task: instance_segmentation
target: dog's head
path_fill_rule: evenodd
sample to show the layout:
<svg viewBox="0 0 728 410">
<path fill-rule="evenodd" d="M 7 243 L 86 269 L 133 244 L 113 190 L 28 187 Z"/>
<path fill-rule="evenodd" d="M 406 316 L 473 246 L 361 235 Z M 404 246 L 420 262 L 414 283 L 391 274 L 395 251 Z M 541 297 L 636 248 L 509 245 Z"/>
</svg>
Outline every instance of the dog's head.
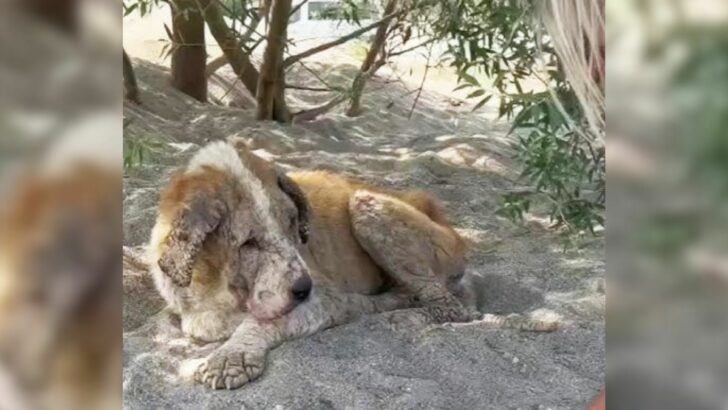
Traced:
<svg viewBox="0 0 728 410">
<path fill-rule="evenodd" d="M 308 239 L 308 206 L 303 194 L 295 183 L 271 165 L 243 148 L 237 149 L 225 142 L 215 142 L 198 151 L 186 170 L 175 177 L 162 195 L 160 206 L 160 218 L 170 229 L 161 241 L 157 266 L 179 286 L 189 286 L 191 282 L 205 286 L 227 286 L 256 318 L 267 320 L 276 318 L 286 314 L 307 298 L 312 288 L 312 282 L 306 265 L 297 248 Z"/>
</svg>

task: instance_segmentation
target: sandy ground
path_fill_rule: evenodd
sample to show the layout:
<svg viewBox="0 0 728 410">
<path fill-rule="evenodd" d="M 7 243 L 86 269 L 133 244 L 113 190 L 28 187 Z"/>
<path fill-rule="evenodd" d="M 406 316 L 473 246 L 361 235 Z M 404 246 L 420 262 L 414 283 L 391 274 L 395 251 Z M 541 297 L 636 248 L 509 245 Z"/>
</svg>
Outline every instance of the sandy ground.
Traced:
<svg viewBox="0 0 728 410">
<path fill-rule="evenodd" d="M 146 60 L 135 59 L 144 105 L 125 104 L 125 138 L 148 146 L 149 154 L 141 165 L 127 171 L 124 190 L 125 273 L 124 394 L 125 408 L 226 409 L 566 409 L 583 408 L 602 386 L 604 374 L 604 245 L 601 236 L 565 252 L 556 234 L 549 231 L 537 213 L 529 216 L 527 226 L 517 226 L 495 214 L 502 193 L 517 186 L 518 169 L 510 158 L 508 124 L 496 121 L 491 107 L 472 114 L 466 106 L 453 107 L 450 96 L 426 89 L 409 120 L 413 99 L 410 84 L 376 77 L 368 87 L 364 115 L 353 119 L 334 111 L 313 122 L 290 127 L 253 121 L 251 110 L 199 104 L 170 88 L 167 70 L 149 53 Z M 492 313 L 522 313 L 559 317 L 563 328 L 551 334 L 534 334 L 472 326 L 456 328 L 439 326 L 395 332 L 377 315 L 286 344 L 271 353 L 267 370 L 259 380 L 236 391 L 212 392 L 191 382 L 185 375 L 185 362 L 203 356 L 216 345 L 199 346 L 182 337 L 174 318 L 166 313 L 144 269 L 140 253 L 154 221 L 159 190 L 172 171 L 209 140 L 244 138 L 258 154 L 291 169 L 330 169 L 387 187 L 429 190 L 441 198 L 459 231 L 474 244 L 467 275 L 481 311 Z M 346 81 L 355 66 L 343 59 L 327 65 L 313 62 L 331 82 Z M 291 105 L 304 106 L 326 101 L 327 95 L 290 93 Z M 289 79 L 304 84 L 314 82 L 302 69 L 290 72 Z M 124 41 L 133 57 L 146 56 L 132 48 L 132 35 Z M 212 94 L 221 97 L 226 87 L 211 87 Z M 221 81 L 231 75 L 223 71 Z"/>
</svg>

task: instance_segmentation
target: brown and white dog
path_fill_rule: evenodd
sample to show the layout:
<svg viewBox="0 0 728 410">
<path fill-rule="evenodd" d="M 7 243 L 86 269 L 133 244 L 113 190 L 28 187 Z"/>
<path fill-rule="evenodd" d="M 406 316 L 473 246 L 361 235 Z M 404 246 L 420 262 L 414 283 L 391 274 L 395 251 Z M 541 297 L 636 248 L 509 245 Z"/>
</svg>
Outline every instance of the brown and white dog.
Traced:
<svg viewBox="0 0 728 410">
<path fill-rule="evenodd" d="M 202 341 L 228 340 L 197 369 L 196 379 L 214 388 L 236 388 L 261 375 L 267 351 L 281 342 L 351 320 L 358 315 L 410 307 L 416 303 L 432 321 L 465 321 L 474 317 L 453 295 L 464 270 L 466 248 L 463 240 L 448 223 L 440 205 L 427 193 L 388 191 L 326 172 L 297 172 L 285 174 L 244 147 L 235 147 L 225 142 L 214 142 L 198 151 L 186 168 L 176 174 L 161 195 L 158 219 L 152 233 L 149 248 L 149 259 L 157 288 L 173 310 L 180 314 L 183 332 Z"/>
</svg>

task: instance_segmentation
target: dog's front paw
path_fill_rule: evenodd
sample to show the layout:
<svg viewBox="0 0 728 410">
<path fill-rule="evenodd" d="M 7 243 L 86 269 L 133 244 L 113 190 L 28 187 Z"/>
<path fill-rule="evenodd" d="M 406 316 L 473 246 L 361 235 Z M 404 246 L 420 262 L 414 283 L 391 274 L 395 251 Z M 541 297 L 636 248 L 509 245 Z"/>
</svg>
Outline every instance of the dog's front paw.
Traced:
<svg viewBox="0 0 728 410">
<path fill-rule="evenodd" d="M 211 354 L 197 369 L 195 373 L 195 380 L 204 385 L 214 389 L 220 389 L 225 388 L 230 390 L 238 388 L 262 375 L 265 364 L 265 353 L 246 352 L 241 349 L 235 349 L 222 347 Z"/>
</svg>

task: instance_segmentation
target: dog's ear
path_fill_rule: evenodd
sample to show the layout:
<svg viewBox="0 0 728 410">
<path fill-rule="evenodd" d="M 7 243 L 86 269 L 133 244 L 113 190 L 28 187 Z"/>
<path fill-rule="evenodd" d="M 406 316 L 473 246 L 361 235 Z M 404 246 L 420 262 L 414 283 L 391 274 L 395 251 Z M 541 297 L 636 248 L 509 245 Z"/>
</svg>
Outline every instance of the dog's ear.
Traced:
<svg viewBox="0 0 728 410">
<path fill-rule="evenodd" d="M 188 194 L 175 213 L 172 222 L 172 228 L 164 243 L 165 247 L 157 263 L 160 268 L 177 286 L 186 287 L 191 283 L 192 275 L 192 267 L 206 237 L 217 228 L 221 221 L 226 208 L 223 200 L 216 193 L 203 189 Z"/>
<path fill-rule="evenodd" d="M 296 206 L 298 213 L 298 229 L 301 240 L 304 244 L 308 241 L 310 225 L 309 219 L 310 211 L 309 205 L 304 193 L 296 183 L 281 171 L 278 174 L 278 185 L 283 192 L 289 196 Z"/>
</svg>

